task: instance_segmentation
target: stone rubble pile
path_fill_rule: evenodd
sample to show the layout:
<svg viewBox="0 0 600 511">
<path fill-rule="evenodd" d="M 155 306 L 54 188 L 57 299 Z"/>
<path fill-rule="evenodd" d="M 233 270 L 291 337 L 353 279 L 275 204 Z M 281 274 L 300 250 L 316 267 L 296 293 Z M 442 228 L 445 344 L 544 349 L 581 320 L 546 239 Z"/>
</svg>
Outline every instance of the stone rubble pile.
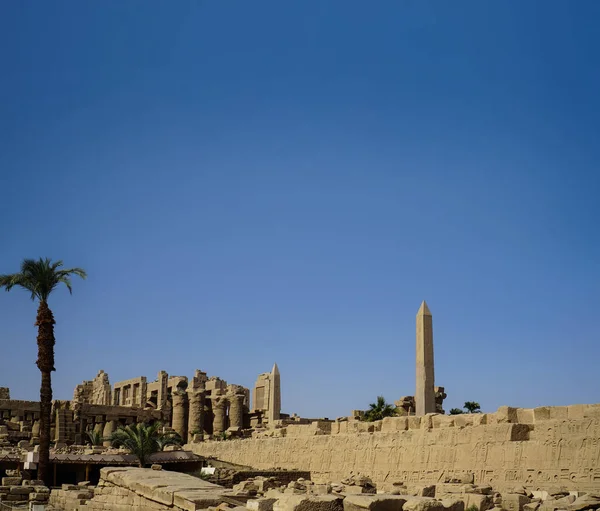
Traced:
<svg viewBox="0 0 600 511">
<path fill-rule="evenodd" d="M 21 505 L 29 503 L 43 505 L 48 502 L 50 495 L 50 489 L 46 487 L 42 481 L 22 479 L 23 477 L 15 474 L 8 470 L 9 476 L 2 478 L 0 489 L 0 502 L 11 506 L 16 505 Z"/>
<path fill-rule="evenodd" d="M 570 491 L 566 488 L 556 488 L 545 491 L 533 491 L 519 486 L 508 491 L 496 492 L 490 485 L 475 485 L 472 473 L 458 479 L 448 479 L 444 482 L 433 485 L 415 485 L 401 481 L 393 482 L 378 490 L 369 477 L 358 474 L 333 483 L 317 484 L 305 479 L 298 479 L 285 486 L 271 487 L 269 483 L 274 483 L 274 478 L 255 478 L 241 482 L 234 488 L 236 495 L 248 497 L 245 508 L 249 511 L 587 511 L 600 510 L 600 492 Z M 211 508 L 211 511 L 222 511 L 237 508 L 232 504 L 223 504 L 217 508 Z"/>
<path fill-rule="evenodd" d="M 563 487 L 534 490 L 518 486 L 498 493 L 490 485 L 475 485 L 471 475 L 458 479 L 449 479 L 434 485 L 417 485 L 397 480 L 377 488 L 369 477 L 359 474 L 354 474 L 338 482 L 320 484 L 301 478 L 284 485 L 274 477 L 258 476 L 242 481 L 229 490 L 187 475 L 158 470 L 158 465 L 155 470 L 112 468 L 101 469 L 102 478 L 97 488 L 90 487 L 88 482 L 77 485 L 66 485 L 52 492 L 33 481 L 21 482 L 19 478 L 4 478 L 0 493 L 0 500 L 8 495 L 8 501 L 16 502 L 17 496 L 24 495 L 32 502 L 48 502 L 58 511 L 139 511 L 150 509 L 157 511 L 173 510 L 246 511 L 600 511 L 600 492 L 571 491 Z"/>
</svg>

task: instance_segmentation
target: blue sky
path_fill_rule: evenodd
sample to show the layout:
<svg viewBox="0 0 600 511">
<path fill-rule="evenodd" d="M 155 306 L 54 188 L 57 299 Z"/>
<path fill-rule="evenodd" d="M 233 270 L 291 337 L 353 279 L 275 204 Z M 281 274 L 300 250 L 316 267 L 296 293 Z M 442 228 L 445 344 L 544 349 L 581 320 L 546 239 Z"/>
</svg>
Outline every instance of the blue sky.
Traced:
<svg viewBox="0 0 600 511">
<path fill-rule="evenodd" d="M 65 2 L 4 2 L 0 7 L 0 210 L 1 228 L 0 273 L 14 273 L 23 257 L 51 257 L 88 270 L 89 280 L 75 282 L 73 297 L 61 289 L 50 299 L 57 321 L 55 398 L 69 399 L 75 385 L 105 369 L 113 382 L 143 374 L 153 379 L 159 370 L 191 376 L 196 368 L 248 387 L 277 361 L 282 374 L 283 411 L 311 417 L 337 417 L 365 407 L 381 393 L 390 401 L 414 392 L 415 315 L 423 298 L 433 312 L 437 384 L 447 387 L 446 409 L 476 399 L 487 412 L 505 404 L 524 407 L 598 402 L 600 220 L 600 71 L 598 64 L 600 2 L 592 1 L 402 1 L 116 2 Z M 24 292 L 0 293 L 0 386 L 10 386 L 14 398 L 35 399 L 39 390 L 34 323 L 36 307 Z"/>
</svg>

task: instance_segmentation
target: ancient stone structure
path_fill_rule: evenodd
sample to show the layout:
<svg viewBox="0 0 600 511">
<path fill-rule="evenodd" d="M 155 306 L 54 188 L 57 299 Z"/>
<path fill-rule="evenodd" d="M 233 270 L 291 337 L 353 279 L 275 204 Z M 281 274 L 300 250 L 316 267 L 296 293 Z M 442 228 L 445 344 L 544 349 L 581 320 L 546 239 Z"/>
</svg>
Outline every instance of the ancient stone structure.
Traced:
<svg viewBox="0 0 600 511">
<path fill-rule="evenodd" d="M 280 374 L 276 363 L 270 373 L 263 373 L 259 375 L 254 387 L 253 396 L 253 412 L 261 414 L 266 417 L 266 421 L 272 425 L 281 418 L 281 401 Z"/>
<path fill-rule="evenodd" d="M 289 425 L 274 431 L 274 435 L 255 433 L 252 438 L 231 442 L 206 442 L 190 446 L 196 454 L 258 469 L 277 467 L 310 471 L 314 482 L 338 481 L 352 472 L 370 476 L 378 485 L 397 481 L 418 484 L 433 484 L 472 473 L 476 484 L 489 484 L 499 489 L 523 485 L 536 489 L 566 485 L 572 490 L 600 489 L 600 404 L 526 409 L 502 407 L 494 414 L 467 414 L 452 416 L 436 414 L 421 416 L 391 417 L 375 422 L 363 422 L 350 417 L 343 421 L 329 422 L 315 422 L 309 425 Z"/>
<path fill-rule="evenodd" d="M 436 410 L 436 405 L 434 385 L 434 366 L 433 337 L 432 316 L 425 301 L 423 301 L 416 317 L 416 386 L 415 395 L 416 415 L 420 416 L 429 413 L 434 413 Z"/>
<path fill-rule="evenodd" d="M 160 371 L 155 381 L 149 383 L 146 377 L 142 376 L 118 382 L 111 388 L 108 376 L 103 370 L 94 378 L 75 387 L 73 401 L 53 401 L 51 438 L 58 444 L 88 443 L 88 433 L 93 431 L 105 439 L 120 426 L 137 422 L 160 421 L 172 428 L 186 441 L 201 441 L 205 435 L 238 435 L 252 423 L 259 426 L 267 421 L 267 413 L 279 418 L 279 407 L 275 415 L 267 409 L 249 413 L 249 389 L 239 385 L 232 385 L 217 377 L 207 377 L 206 373 L 196 370 L 190 386 L 186 376 L 170 376 L 164 371 Z M 0 425 L 9 424 L 8 432 L 0 434 L 0 446 L 14 444 L 21 440 L 39 442 L 39 402 L 11 400 L 8 388 L 2 388 L 0 394 Z M 271 402 L 281 402 L 279 386 L 275 389 L 270 389 Z M 279 373 L 275 366 L 275 373 L 269 373 L 273 380 L 279 382 Z"/>
<path fill-rule="evenodd" d="M 101 369 L 94 380 L 86 381 L 79 385 L 75 388 L 73 400 L 83 402 L 109 406 L 112 404 L 112 390 L 109 381 L 108 375 Z"/>
</svg>

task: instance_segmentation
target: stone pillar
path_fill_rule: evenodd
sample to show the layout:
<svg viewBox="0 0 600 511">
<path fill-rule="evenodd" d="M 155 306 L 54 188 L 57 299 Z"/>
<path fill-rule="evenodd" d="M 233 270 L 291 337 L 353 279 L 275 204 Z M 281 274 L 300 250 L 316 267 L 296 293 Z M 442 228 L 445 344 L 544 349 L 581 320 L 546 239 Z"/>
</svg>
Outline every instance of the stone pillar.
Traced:
<svg viewBox="0 0 600 511">
<path fill-rule="evenodd" d="M 270 385 L 269 391 L 270 391 L 269 399 L 268 420 L 270 425 L 273 425 L 275 420 L 280 420 L 281 404 L 280 375 L 277 364 L 275 363 L 271 372 Z"/>
<path fill-rule="evenodd" d="M 244 407 L 245 395 L 241 389 L 234 388 L 232 393 L 228 396 L 230 404 L 229 414 L 230 430 L 238 432 L 243 428 Z"/>
<path fill-rule="evenodd" d="M 98 434 L 102 436 L 104 429 L 104 417 L 102 416 L 97 416 L 95 421 L 95 425 L 93 431 Z"/>
<path fill-rule="evenodd" d="M 66 442 L 67 438 L 67 410 L 57 407 L 55 413 L 55 436 L 54 438 L 56 443 L 62 443 Z"/>
<path fill-rule="evenodd" d="M 116 420 L 107 420 L 103 429 L 103 446 L 108 447 L 112 446 L 110 438 L 115 431 L 116 429 Z"/>
<path fill-rule="evenodd" d="M 415 395 L 416 415 L 420 416 L 430 413 L 435 413 L 436 407 L 434 385 L 434 362 L 433 339 L 432 316 L 425 301 L 423 301 L 416 317 L 416 390 Z"/>
<path fill-rule="evenodd" d="M 221 435 L 225 431 L 226 427 L 226 415 L 227 399 L 223 396 L 216 396 L 212 398 L 212 407 L 214 415 L 213 426 L 213 435 Z"/>
<path fill-rule="evenodd" d="M 188 399 L 186 391 L 176 390 L 172 395 L 173 410 L 172 415 L 172 423 L 171 427 L 180 435 L 181 439 L 185 442 L 187 438 L 188 407 Z"/>
<path fill-rule="evenodd" d="M 39 445 L 40 423 L 38 419 L 34 419 L 34 421 L 32 425 L 31 436 L 31 445 Z"/>
<path fill-rule="evenodd" d="M 194 434 L 204 434 L 205 406 L 205 390 L 193 390 L 188 392 L 189 396 L 189 409 L 188 432 L 188 437 L 187 441 L 191 442 Z"/>
<path fill-rule="evenodd" d="M 167 401 L 168 393 L 168 374 L 164 371 L 160 371 L 158 374 L 158 380 L 159 386 L 157 400 L 157 409 L 162 409 L 165 405 Z"/>
</svg>

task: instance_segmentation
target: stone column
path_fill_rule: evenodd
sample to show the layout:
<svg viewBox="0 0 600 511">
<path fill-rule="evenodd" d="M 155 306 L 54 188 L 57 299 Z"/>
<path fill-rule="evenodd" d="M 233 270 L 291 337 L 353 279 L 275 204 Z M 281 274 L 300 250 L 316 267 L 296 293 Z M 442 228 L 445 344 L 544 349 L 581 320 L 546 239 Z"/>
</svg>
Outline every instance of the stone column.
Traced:
<svg viewBox="0 0 600 511">
<path fill-rule="evenodd" d="M 193 390 L 189 392 L 189 409 L 188 432 L 188 437 L 187 441 L 191 442 L 194 434 L 204 434 L 205 406 L 205 390 Z"/>
<path fill-rule="evenodd" d="M 34 445 L 40 444 L 39 443 L 40 428 L 40 424 L 39 420 L 34 420 L 33 425 L 32 423 L 31 438 L 31 444 Z"/>
<path fill-rule="evenodd" d="M 115 432 L 116 428 L 116 420 L 108 420 L 108 417 L 103 429 L 103 446 L 107 447 L 111 447 L 111 443 L 110 436 Z"/>
<path fill-rule="evenodd" d="M 238 391 L 238 389 L 234 389 L 233 393 L 229 395 L 230 408 L 229 413 L 230 429 L 234 430 L 239 431 L 243 428 L 243 424 L 244 406 L 245 394 Z"/>
<path fill-rule="evenodd" d="M 416 390 L 415 395 L 416 415 L 420 416 L 430 413 L 434 413 L 436 409 L 434 385 L 434 362 L 433 339 L 432 316 L 425 301 L 423 301 L 416 317 Z"/>
<path fill-rule="evenodd" d="M 98 434 L 102 436 L 104 429 L 104 417 L 102 416 L 97 416 L 95 421 L 95 425 L 93 431 Z"/>
<path fill-rule="evenodd" d="M 188 407 L 188 400 L 186 391 L 177 390 L 172 395 L 173 408 L 172 417 L 172 423 L 171 427 L 180 435 L 181 439 L 185 442 L 187 438 Z"/>
<path fill-rule="evenodd" d="M 212 398 L 212 407 L 214 415 L 213 426 L 213 435 L 221 435 L 225 431 L 226 427 L 226 413 L 227 399 L 223 396 L 216 396 Z"/>
<path fill-rule="evenodd" d="M 168 384 L 168 374 L 164 371 L 160 371 L 158 374 L 158 379 L 159 385 L 157 401 L 157 407 L 159 410 L 163 408 L 167 402 Z"/>
<path fill-rule="evenodd" d="M 67 438 L 67 411 L 62 408 L 56 408 L 55 415 L 55 439 L 54 437 L 56 443 L 62 443 L 66 442 Z"/>
</svg>

